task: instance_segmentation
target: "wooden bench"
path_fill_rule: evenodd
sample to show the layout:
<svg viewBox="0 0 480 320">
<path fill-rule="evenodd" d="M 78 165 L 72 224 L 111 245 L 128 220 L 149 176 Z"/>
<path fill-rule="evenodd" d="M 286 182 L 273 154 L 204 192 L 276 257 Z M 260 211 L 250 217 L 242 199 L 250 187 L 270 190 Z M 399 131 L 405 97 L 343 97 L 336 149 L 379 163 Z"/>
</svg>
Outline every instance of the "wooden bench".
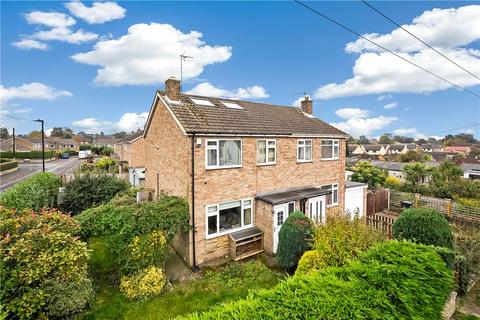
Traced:
<svg viewBox="0 0 480 320">
<path fill-rule="evenodd" d="M 232 259 L 236 261 L 244 259 L 258 254 L 264 252 L 263 241 L 263 231 L 255 227 L 253 227 L 248 229 L 233 233 L 229 235 L 229 254 Z"/>
</svg>

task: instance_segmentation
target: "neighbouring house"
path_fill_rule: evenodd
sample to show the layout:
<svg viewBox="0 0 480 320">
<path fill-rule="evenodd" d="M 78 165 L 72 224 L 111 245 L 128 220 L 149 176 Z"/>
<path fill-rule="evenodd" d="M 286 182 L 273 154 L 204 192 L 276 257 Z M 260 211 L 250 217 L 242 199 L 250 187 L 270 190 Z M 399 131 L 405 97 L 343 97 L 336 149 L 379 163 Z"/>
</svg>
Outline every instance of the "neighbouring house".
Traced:
<svg viewBox="0 0 480 320">
<path fill-rule="evenodd" d="M 79 145 L 90 145 L 92 140 L 82 135 L 75 135 L 71 138 L 78 142 Z"/>
<path fill-rule="evenodd" d="M 109 147 L 113 149 L 115 144 L 121 139 L 111 137 L 109 136 L 100 136 L 102 137 L 97 137 L 93 139 L 92 144 L 98 146 L 102 146 Z"/>
<path fill-rule="evenodd" d="M 13 145 L 15 142 L 15 150 L 19 152 L 26 152 L 34 150 L 34 143 L 24 138 L 19 137 L 15 137 L 15 139 L 11 138 L 5 139 L 1 139 L 0 142 L 0 151 L 13 151 Z"/>
<path fill-rule="evenodd" d="M 439 152 L 442 150 L 442 146 L 438 144 L 422 144 L 420 147 L 423 152 L 428 153 Z"/>
<path fill-rule="evenodd" d="M 383 161 L 373 160 L 369 162 L 374 166 L 388 171 L 388 175 L 391 176 L 395 177 L 399 179 L 403 182 L 405 181 L 405 177 L 404 168 L 408 163 L 397 162 L 391 161 Z M 435 167 L 441 164 L 437 162 L 426 162 L 425 164 L 430 167 Z M 430 177 L 424 177 L 421 182 L 423 183 L 427 183 L 430 181 Z"/>
<path fill-rule="evenodd" d="M 134 186 L 143 186 L 144 184 L 145 174 L 144 147 L 143 130 L 141 130 L 129 135 L 117 142 L 114 146 L 114 150 L 120 162 L 128 165 L 129 175 L 129 179 L 130 183 Z"/>
<path fill-rule="evenodd" d="M 385 145 L 380 145 L 379 144 L 375 145 L 363 145 L 363 149 L 365 150 L 365 154 L 372 155 L 379 155 L 383 156 L 383 155 L 387 154 L 387 147 L 383 146 Z"/>
<path fill-rule="evenodd" d="M 393 145 L 388 145 L 386 146 L 387 154 L 405 154 L 409 151 L 412 150 L 417 150 L 417 145 L 413 144 L 391 144 Z"/>
<path fill-rule="evenodd" d="M 349 155 L 359 155 L 364 153 L 365 151 L 361 145 L 349 145 L 348 147 L 348 151 Z"/>
<path fill-rule="evenodd" d="M 464 174 L 464 178 L 473 179 L 480 179 L 480 164 L 479 162 L 475 163 L 469 163 L 465 162 L 461 164 Z"/>
<path fill-rule="evenodd" d="M 469 146 L 445 146 L 442 151 L 448 153 L 454 153 L 466 155 L 470 154 L 471 150 L 471 147 Z"/>
<path fill-rule="evenodd" d="M 79 151 L 79 146 L 80 144 L 75 140 L 71 138 L 48 137 L 49 138 L 45 138 L 45 141 L 46 149 L 58 151 L 71 150 Z"/>
<path fill-rule="evenodd" d="M 313 102 L 307 96 L 301 103 L 301 108 L 278 106 L 269 104 L 184 94 L 180 92 L 180 81 L 170 77 L 165 84 L 165 90 L 156 92 L 143 135 L 145 142 L 145 185 L 157 194 L 164 192 L 186 198 L 189 202 L 191 223 L 195 231 L 178 237 L 173 246 L 191 267 L 229 258 L 237 260 L 265 251 L 269 255 L 276 253 L 279 230 L 290 213 L 297 210 L 302 211 L 317 223 L 325 223 L 327 215 L 345 212 L 345 153 L 347 134 L 312 116 Z"/>
</svg>

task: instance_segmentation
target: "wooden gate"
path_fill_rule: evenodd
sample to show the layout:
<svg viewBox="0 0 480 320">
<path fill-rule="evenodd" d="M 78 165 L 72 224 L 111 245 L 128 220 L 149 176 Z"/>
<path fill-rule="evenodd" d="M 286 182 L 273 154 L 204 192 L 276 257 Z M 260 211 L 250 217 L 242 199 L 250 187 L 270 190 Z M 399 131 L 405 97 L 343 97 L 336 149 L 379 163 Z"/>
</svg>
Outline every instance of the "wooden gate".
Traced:
<svg viewBox="0 0 480 320">
<path fill-rule="evenodd" d="M 371 214 L 380 212 L 389 209 L 389 194 L 390 190 L 382 188 L 374 190 L 368 190 L 367 195 L 367 214 Z"/>
<path fill-rule="evenodd" d="M 367 224 L 374 228 L 383 232 L 389 239 L 393 239 L 393 230 L 392 228 L 394 223 L 398 218 L 398 214 L 391 212 L 379 212 L 367 214 L 366 219 Z"/>
</svg>

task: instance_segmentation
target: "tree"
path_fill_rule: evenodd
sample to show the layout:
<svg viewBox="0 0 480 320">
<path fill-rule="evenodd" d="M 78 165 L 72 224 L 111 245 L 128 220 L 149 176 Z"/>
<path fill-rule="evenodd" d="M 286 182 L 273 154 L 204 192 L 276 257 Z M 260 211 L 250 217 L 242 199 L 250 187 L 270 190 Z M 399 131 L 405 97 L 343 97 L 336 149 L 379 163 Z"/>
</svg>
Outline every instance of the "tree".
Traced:
<svg viewBox="0 0 480 320">
<path fill-rule="evenodd" d="M 5 139 L 11 138 L 10 137 L 10 135 L 7 128 L 5 127 L 0 127 L 0 138 Z"/>
<path fill-rule="evenodd" d="M 422 138 L 419 139 L 415 142 L 420 145 L 427 143 L 427 140 Z"/>
<path fill-rule="evenodd" d="M 431 173 L 431 168 L 424 164 L 425 163 L 421 163 L 415 162 L 417 163 L 412 163 L 405 165 L 403 171 L 404 171 L 406 176 L 405 179 L 413 188 L 415 191 L 421 183 L 424 182 L 425 178 Z"/>
<path fill-rule="evenodd" d="M 58 137 L 63 138 L 64 134 L 63 129 L 60 127 L 54 127 L 51 132 L 50 135 L 52 137 Z"/>
<path fill-rule="evenodd" d="M 288 271 L 293 271 L 297 266 L 300 259 L 305 252 L 305 251 L 310 250 L 314 239 L 314 226 L 312 220 L 307 217 L 304 213 L 298 211 L 291 214 L 286 220 L 279 232 L 279 241 L 277 255 L 278 262 L 281 267 Z"/>
<path fill-rule="evenodd" d="M 364 161 L 360 161 L 352 168 L 354 172 L 352 176 L 352 181 L 367 183 L 369 188 L 374 189 L 383 185 L 388 175 L 386 171 L 382 169 L 372 166 L 370 162 Z"/>
<path fill-rule="evenodd" d="M 64 134 L 63 138 L 70 139 L 72 138 L 74 134 L 73 130 L 67 127 L 63 129 L 64 133 Z"/>
<path fill-rule="evenodd" d="M 29 138 L 41 138 L 42 134 L 41 135 L 41 131 L 35 130 L 33 131 L 32 131 L 26 136 Z"/>
<path fill-rule="evenodd" d="M 368 138 L 364 135 L 361 135 L 358 139 L 358 143 L 361 144 L 369 144 L 370 142 Z"/>
<path fill-rule="evenodd" d="M 412 143 L 414 142 L 414 138 L 408 137 L 403 136 L 395 135 L 393 139 L 398 142 L 401 143 Z"/>
<path fill-rule="evenodd" d="M 408 153 L 402 154 L 400 156 L 400 161 L 403 162 L 418 162 L 422 161 L 422 157 L 421 154 L 414 150 L 410 150 L 406 152 Z"/>
<path fill-rule="evenodd" d="M 433 170 L 433 182 L 451 182 L 460 178 L 463 176 L 463 172 L 462 168 L 457 165 L 453 162 L 448 160 L 445 160 L 437 167 Z"/>
<path fill-rule="evenodd" d="M 113 135 L 114 138 L 123 138 L 127 136 L 125 135 L 127 135 L 125 131 L 121 131 L 123 132 L 118 132 L 114 134 Z"/>
<path fill-rule="evenodd" d="M 394 142 L 391 137 L 390 134 L 383 134 L 379 139 L 379 143 L 382 144 L 393 144 Z"/>
</svg>

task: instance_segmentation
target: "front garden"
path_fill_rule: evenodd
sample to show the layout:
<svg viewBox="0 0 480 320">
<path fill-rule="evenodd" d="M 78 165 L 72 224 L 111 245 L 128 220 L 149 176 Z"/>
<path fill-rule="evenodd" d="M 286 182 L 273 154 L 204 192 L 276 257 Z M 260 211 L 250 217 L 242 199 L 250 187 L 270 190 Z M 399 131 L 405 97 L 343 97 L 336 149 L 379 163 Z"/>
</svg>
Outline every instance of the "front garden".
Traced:
<svg viewBox="0 0 480 320">
<path fill-rule="evenodd" d="M 291 214 L 280 231 L 277 261 L 284 270 L 268 268 L 261 258 L 214 268 L 207 268 L 178 281 L 170 281 L 166 276 L 167 259 L 175 254 L 169 247 L 175 235 L 190 229 L 188 207 L 185 199 L 164 195 L 155 201 L 136 203 L 136 190 L 114 177 L 104 175 L 79 177 L 66 185 L 63 200 L 59 206 L 56 200 L 61 182 L 56 176 L 46 173 L 36 175 L 0 195 L 0 238 L 3 261 L 0 266 L 1 306 L 0 314 L 5 318 L 36 319 L 82 318 L 87 319 L 172 319 L 180 316 L 189 319 L 439 319 L 452 289 L 462 294 L 467 292 L 475 275 L 480 273 L 480 236 L 478 230 L 452 229 L 443 216 L 433 210 L 409 209 L 404 211 L 394 225 L 394 241 L 387 241 L 382 233 L 372 229 L 359 219 L 329 217 L 326 225 L 315 226 L 302 212 Z"/>
</svg>

